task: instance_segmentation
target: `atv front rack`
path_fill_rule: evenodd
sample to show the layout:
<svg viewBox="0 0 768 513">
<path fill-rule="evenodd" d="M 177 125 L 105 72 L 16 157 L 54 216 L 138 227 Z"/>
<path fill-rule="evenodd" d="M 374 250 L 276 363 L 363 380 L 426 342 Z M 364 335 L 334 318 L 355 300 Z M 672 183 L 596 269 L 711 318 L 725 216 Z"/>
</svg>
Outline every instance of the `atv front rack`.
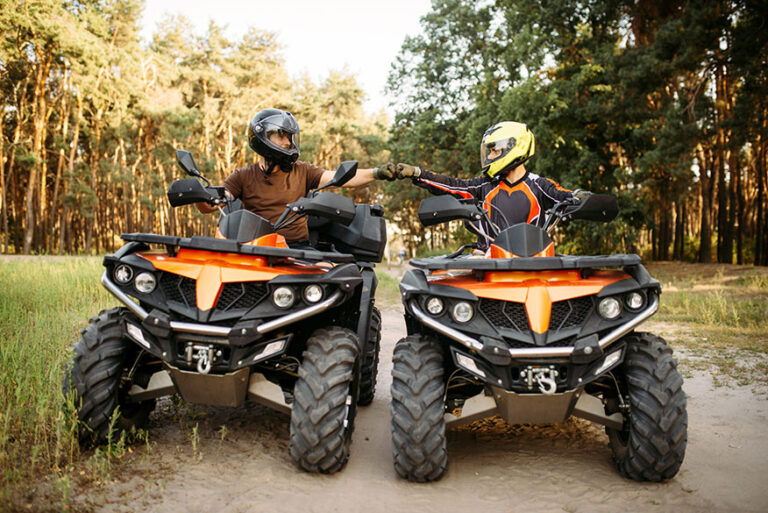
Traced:
<svg viewBox="0 0 768 513">
<path fill-rule="evenodd" d="M 227 253 L 233 253 L 266 257 L 271 259 L 292 258 L 310 261 L 323 261 L 337 263 L 348 263 L 355 262 L 354 256 L 350 254 L 312 250 L 305 250 L 248 245 L 231 240 L 197 236 L 187 238 L 144 233 L 125 233 L 120 236 L 124 241 L 133 241 L 148 244 L 156 244 L 166 246 L 172 255 L 180 248 Z"/>
<path fill-rule="evenodd" d="M 411 265 L 417 268 L 429 270 L 452 270 L 501 271 L 532 271 L 585 269 L 600 267 L 622 267 L 635 266 L 641 264 L 641 258 L 634 254 L 617 254 L 619 255 L 585 256 L 526 257 L 495 259 L 466 256 L 450 258 L 445 256 L 413 259 L 409 261 Z"/>
</svg>

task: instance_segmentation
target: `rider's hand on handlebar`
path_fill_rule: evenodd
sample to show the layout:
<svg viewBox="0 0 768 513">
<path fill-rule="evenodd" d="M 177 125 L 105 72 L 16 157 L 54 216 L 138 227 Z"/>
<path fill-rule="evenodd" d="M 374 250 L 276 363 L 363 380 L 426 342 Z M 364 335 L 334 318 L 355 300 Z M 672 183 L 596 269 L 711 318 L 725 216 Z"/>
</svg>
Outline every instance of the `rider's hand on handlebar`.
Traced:
<svg viewBox="0 0 768 513">
<path fill-rule="evenodd" d="M 377 167 L 373 169 L 373 178 L 376 180 L 381 180 L 394 181 L 396 178 L 396 168 L 394 164 L 390 162 L 384 165 Z"/>
<path fill-rule="evenodd" d="M 420 176 L 421 172 L 420 168 L 406 164 L 402 163 L 397 164 L 396 179 L 417 178 Z"/>
<path fill-rule="evenodd" d="M 576 189 L 573 193 L 574 199 L 575 197 L 578 201 L 582 201 L 593 194 L 592 192 L 586 190 L 580 189 Z"/>
</svg>

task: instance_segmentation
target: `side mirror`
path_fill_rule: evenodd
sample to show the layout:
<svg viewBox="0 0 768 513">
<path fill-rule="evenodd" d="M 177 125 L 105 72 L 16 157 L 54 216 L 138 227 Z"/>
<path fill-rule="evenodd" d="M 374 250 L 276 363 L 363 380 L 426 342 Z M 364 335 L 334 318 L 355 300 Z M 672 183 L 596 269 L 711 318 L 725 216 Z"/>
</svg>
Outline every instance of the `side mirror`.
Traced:
<svg viewBox="0 0 768 513">
<path fill-rule="evenodd" d="M 358 163 L 357 161 L 345 161 L 340 164 L 331 180 L 323 186 L 317 189 L 316 191 L 334 186 L 342 186 L 351 180 L 356 174 Z"/>
<path fill-rule="evenodd" d="M 216 198 L 206 189 L 205 189 L 198 179 L 194 178 L 175 180 L 171 185 L 167 193 L 170 204 L 175 207 L 205 201 L 210 201 Z"/>
<path fill-rule="evenodd" d="M 177 161 L 182 168 L 188 175 L 200 178 L 204 180 L 206 184 L 210 185 L 209 181 L 203 176 L 197 168 L 191 153 L 185 150 L 176 150 Z"/>
<path fill-rule="evenodd" d="M 580 219 L 599 222 L 608 222 L 613 220 L 617 215 L 619 210 L 615 196 L 600 194 L 594 194 L 589 196 L 577 204 L 572 206 L 567 207 L 564 213 L 573 219 Z"/>
<path fill-rule="evenodd" d="M 425 226 L 430 226 L 458 219 L 464 219 L 472 221 L 480 220 L 483 216 L 482 212 L 472 200 L 459 200 L 451 195 L 441 195 L 423 200 L 419 206 L 418 215 L 420 222 Z"/>
</svg>

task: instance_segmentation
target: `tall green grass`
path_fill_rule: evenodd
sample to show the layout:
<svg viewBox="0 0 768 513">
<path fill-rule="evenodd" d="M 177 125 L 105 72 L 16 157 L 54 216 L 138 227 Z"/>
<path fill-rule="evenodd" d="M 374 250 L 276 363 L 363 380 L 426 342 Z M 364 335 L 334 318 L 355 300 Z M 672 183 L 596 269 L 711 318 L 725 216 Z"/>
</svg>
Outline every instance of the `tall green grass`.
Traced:
<svg viewBox="0 0 768 513">
<path fill-rule="evenodd" d="M 377 268 L 375 271 L 378 279 L 378 284 L 376 292 L 376 298 L 377 304 L 391 306 L 400 304 L 399 280 L 387 273 L 385 270 Z"/>
<path fill-rule="evenodd" d="M 716 289 L 711 291 L 698 292 L 686 290 L 682 290 L 663 295 L 662 315 L 678 321 L 683 321 L 712 326 L 739 328 L 746 330 L 760 329 L 765 330 L 768 326 L 768 303 L 765 296 L 745 297 L 740 297 L 727 289 Z"/>
<path fill-rule="evenodd" d="M 694 323 L 702 327 L 715 328 L 725 328 L 764 335 L 768 327 L 768 273 L 758 269 L 748 270 L 741 267 L 708 265 L 701 266 L 681 264 L 673 266 L 650 264 L 649 271 L 660 280 L 664 288 L 659 316 L 665 320 L 675 322 Z"/>
<path fill-rule="evenodd" d="M 0 262 L 0 467 L 0 503 L 5 503 L 14 486 L 33 475 L 58 469 L 74 460 L 78 455 L 74 421 L 66 417 L 63 407 L 62 382 L 65 366 L 80 330 L 86 327 L 89 318 L 103 309 L 116 305 L 116 300 L 100 285 L 100 276 L 103 271 L 99 257 L 64 257 L 8 261 Z"/>
<path fill-rule="evenodd" d="M 762 269 L 739 266 L 710 264 L 701 265 L 689 264 L 649 264 L 649 271 L 662 282 L 664 288 L 659 313 L 653 320 L 684 326 L 690 335 L 675 341 L 697 351 L 707 350 L 712 354 L 706 359 L 720 367 L 725 374 L 732 373 L 729 369 L 732 365 L 719 365 L 718 355 L 730 350 L 747 350 L 759 355 L 768 354 L 768 272 Z M 768 381 L 767 377 L 754 375 L 754 379 L 763 382 Z"/>
</svg>

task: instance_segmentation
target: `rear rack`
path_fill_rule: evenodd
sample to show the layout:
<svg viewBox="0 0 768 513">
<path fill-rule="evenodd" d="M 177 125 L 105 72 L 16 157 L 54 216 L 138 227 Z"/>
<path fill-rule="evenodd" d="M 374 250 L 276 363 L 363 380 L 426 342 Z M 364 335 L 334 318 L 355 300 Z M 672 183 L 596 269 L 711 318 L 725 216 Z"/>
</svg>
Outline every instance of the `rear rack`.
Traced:
<svg viewBox="0 0 768 513">
<path fill-rule="evenodd" d="M 585 269 L 599 267 L 625 267 L 639 265 L 643 261 L 637 254 L 618 254 L 616 255 L 581 256 L 527 257 L 496 259 L 471 257 L 467 255 L 454 258 L 444 256 L 425 258 L 411 259 L 410 264 L 417 268 L 429 270 L 442 270 L 455 269 L 485 271 L 533 271 Z"/>
<path fill-rule="evenodd" d="M 120 236 L 125 241 L 133 241 L 148 244 L 165 245 L 171 253 L 175 253 L 179 248 L 260 256 L 272 259 L 293 258 L 310 261 L 322 261 L 338 263 L 346 263 L 355 262 L 354 256 L 350 254 L 312 250 L 305 250 L 257 246 L 242 244 L 232 240 L 195 236 L 189 238 L 143 233 L 125 233 Z"/>
</svg>

